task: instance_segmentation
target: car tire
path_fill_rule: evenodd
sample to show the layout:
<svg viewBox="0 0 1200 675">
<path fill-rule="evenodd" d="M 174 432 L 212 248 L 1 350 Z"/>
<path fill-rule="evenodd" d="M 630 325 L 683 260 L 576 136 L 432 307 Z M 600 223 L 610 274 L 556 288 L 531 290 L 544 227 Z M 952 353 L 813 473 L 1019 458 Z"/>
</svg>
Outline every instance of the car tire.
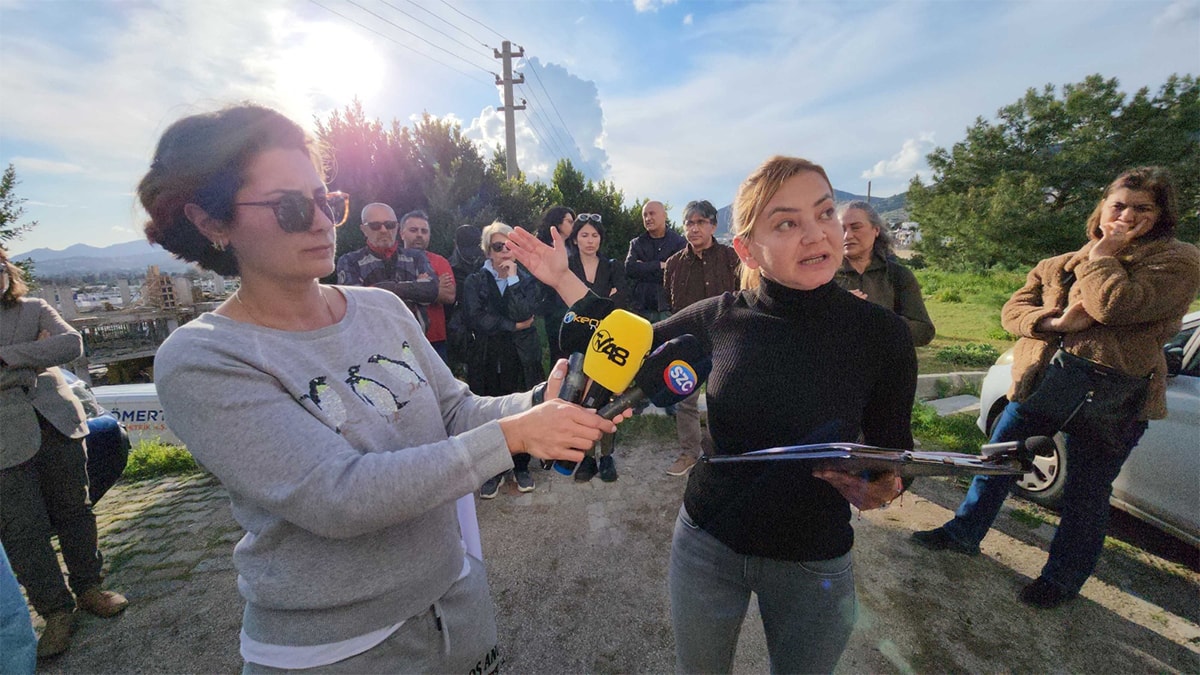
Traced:
<svg viewBox="0 0 1200 675">
<path fill-rule="evenodd" d="M 1013 491 L 1016 495 L 1048 508 L 1057 508 L 1061 501 L 1067 474 L 1067 459 L 1064 437 L 1059 433 L 1054 435 L 1054 450 L 1051 456 L 1034 456 L 1034 470 L 1021 477 L 1014 486 Z M 988 421 L 988 437 L 1005 405 L 997 405 L 996 412 Z"/>
</svg>

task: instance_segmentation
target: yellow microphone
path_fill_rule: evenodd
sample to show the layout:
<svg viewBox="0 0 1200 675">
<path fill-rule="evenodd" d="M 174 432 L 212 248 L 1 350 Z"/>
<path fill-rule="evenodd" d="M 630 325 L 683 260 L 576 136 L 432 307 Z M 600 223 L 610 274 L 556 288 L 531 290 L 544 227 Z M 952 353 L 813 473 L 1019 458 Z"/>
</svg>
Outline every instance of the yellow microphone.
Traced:
<svg viewBox="0 0 1200 675">
<path fill-rule="evenodd" d="M 653 342 L 653 328 L 645 318 L 624 310 L 614 310 L 598 324 L 584 355 L 583 373 L 594 382 L 581 404 L 587 407 L 596 408 L 604 404 L 611 394 L 623 392 L 634 380 Z"/>
</svg>

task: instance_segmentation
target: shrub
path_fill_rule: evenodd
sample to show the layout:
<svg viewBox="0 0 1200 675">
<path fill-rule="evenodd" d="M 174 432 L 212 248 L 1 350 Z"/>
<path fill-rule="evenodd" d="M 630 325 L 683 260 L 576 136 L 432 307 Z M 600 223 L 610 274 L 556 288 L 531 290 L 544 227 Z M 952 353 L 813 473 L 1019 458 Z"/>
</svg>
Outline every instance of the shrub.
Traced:
<svg viewBox="0 0 1200 675">
<path fill-rule="evenodd" d="M 948 288 L 937 292 L 934 297 L 940 302 L 949 303 L 962 303 L 963 299 L 961 293 L 956 289 Z"/>
<path fill-rule="evenodd" d="M 121 476 L 126 480 L 137 480 L 165 475 L 188 473 L 199 470 L 199 467 L 186 448 L 155 441 L 142 440 L 131 450 L 126 467 Z"/>
<path fill-rule="evenodd" d="M 964 345 L 952 345 L 939 349 L 934 357 L 941 361 L 966 366 L 986 367 L 992 365 L 999 356 L 999 351 L 989 344 L 968 343 Z"/>
</svg>

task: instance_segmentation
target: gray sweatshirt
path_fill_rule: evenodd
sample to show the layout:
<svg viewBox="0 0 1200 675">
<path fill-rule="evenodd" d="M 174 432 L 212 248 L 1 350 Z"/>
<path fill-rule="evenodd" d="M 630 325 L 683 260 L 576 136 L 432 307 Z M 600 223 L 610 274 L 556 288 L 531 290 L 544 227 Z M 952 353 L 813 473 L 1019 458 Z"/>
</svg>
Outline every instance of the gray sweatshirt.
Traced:
<svg viewBox="0 0 1200 675">
<path fill-rule="evenodd" d="M 338 287 L 347 299 L 347 315 L 335 325 L 309 332 L 278 331 L 206 313 L 175 331 L 159 349 L 155 362 L 156 385 L 168 421 L 199 463 L 218 477 L 231 496 L 233 515 L 247 532 L 233 550 L 240 592 L 247 602 L 243 630 L 256 641 L 281 645 L 315 645 L 343 640 L 394 624 L 425 609 L 445 593 L 463 569 L 463 554 L 454 501 L 513 465 L 497 419 L 529 408 L 529 392 L 498 398 L 477 397 L 455 379 L 426 340 L 418 323 L 397 296 L 379 289 Z"/>
</svg>

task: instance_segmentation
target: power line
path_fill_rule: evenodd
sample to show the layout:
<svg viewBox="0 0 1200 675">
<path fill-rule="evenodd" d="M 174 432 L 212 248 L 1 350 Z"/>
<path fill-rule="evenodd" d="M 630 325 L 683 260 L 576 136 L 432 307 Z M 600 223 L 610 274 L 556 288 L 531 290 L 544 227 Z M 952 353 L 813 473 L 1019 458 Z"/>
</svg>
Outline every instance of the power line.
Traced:
<svg viewBox="0 0 1200 675">
<path fill-rule="evenodd" d="M 406 0 L 411 4 L 464 34 L 473 41 L 488 49 L 492 49 L 494 47 L 481 40 L 471 33 L 430 10 L 414 0 Z"/>
<path fill-rule="evenodd" d="M 470 16 L 455 7 L 445 0 L 441 0 L 442 3 L 464 17 L 489 31 L 504 40 L 509 40 L 507 38 L 493 29 Z"/>
<path fill-rule="evenodd" d="M 404 15 L 434 31 L 461 46 L 469 50 L 477 49 L 474 46 L 465 44 L 452 36 L 437 28 L 427 23 L 407 12 L 384 0 L 379 0 L 386 6 Z M 491 48 L 487 45 L 483 45 L 490 50 Z"/>
<path fill-rule="evenodd" d="M 541 102 L 535 91 L 527 85 L 524 85 L 525 88 L 535 101 L 536 105 L 533 109 L 534 113 L 540 116 L 543 115 L 539 109 L 545 107 Z M 558 129 L 549 123 L 548 118 L 542 117 L 543 123 L 547 129 L 551 129 L 555 132 L 556 140 L 562 140 L 562 134 L 558 130 Z M 560 151 L 560 155 L 567 156 L 567 155 Z M 566 143 L 569 148 L 571 143 Z"/>
<path fill-rule="evenodd" d="M 347 3 L 356 7 L 382 21 L 410 35 L 449 55 L 466 63 L 472 67 L 489 74 L 496 75 L 493 71 L 473 63 L 461 56 L 434 43 L 414 32 L 405 28 L 374 12 L 364 7 L 353 0 L 346 0 Z"/>
<path fill-rule="evenodd" d="M 526 64 L 530 67 L 528 68 L 533 74 L 535 79 L 549 100 L 554 111 L 562 125 L 562 127 L 576 147 L 580 147 L 578 143 L 574 138 L 554 102 L 553 98 L 545 88 L 538 73 L 538 69 L 526 57 Z"/>
<path fill-rule="evenodd" d="M 316 0 L 309 0 L 314 4 L 337 16 L 358 26 L 416 54 L 435 62 L 472 80 L 493 87 L 493 82 L 484 80 L 436 58 L 420 51 L 352 18 L 322 4 Z"/>
<path fill-rule="evenodd" d="M 538 134 L 543 146 L 560 157 L 566 156 L 561 146 L 551 131 L 553 129 L 546 122 L 536 107 L 531 108 L 533 115 L 527 117 L 531 128 L 535 127 L 534 122 L 536 121 L 545 130 L 545 134 Z"/>
</svg>

